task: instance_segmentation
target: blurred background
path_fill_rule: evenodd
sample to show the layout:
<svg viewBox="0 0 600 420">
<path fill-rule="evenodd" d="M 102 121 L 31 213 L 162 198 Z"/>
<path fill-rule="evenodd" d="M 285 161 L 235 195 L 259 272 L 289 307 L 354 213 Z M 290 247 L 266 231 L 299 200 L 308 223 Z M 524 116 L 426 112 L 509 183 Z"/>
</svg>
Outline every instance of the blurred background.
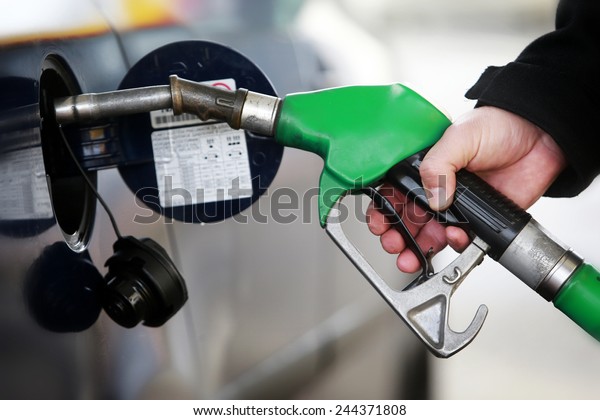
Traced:
<svg viewBox="0 0 600 420">
<path fill-rule="evenodd" d="M 39 82 L 47 55 L 58 55 L 69 65 L 84 92 L 115 89 L 133 64 L 153 49 L 171 42 L 189 39 L 211 40 L 234 48 L 256 63 L 268 76 L 279 95 L 339 85 L 404 82 L 455 117 L 474 106 L 462 96 L 487 66 L 509 63 L 533 39 L 553 29 L 556 1 L 408 0 L 184 0 L 2 1 L 5 11 L 0 18 L 0 81 L 6 86 L 0 99 L 1 166 L 5 181 L 0 183 L 4 199 L 0 224 L 0 270 L 2 274 L 0 316 L 0 398 L 301 398 L 562 399 L 596 398 L 600 389 L 595 378 L 600 368 L 598 345 L 544 300 L 491 260 L 476 269 L 454 297 L 451 324 L 457 329 L 464 328 L 482 302 L 491 310 L 479 336 L 469 347 L 449 360 L 434 359 L 419 343 L 318 226 L 316 207 L 289 211 L 297 216 L 295 223 L 284 224 L 250 218 L 247 224 L 231 219 L 212 224 L 186 224 L 162 218 L 152 225 L 135 224 L 132 220 L 141 207 L 115 168 L 98 171 L 98 187 L 126 234 L 153 237 L 167 249 L 187 281 L 189 302 L 165 327 L 122 329 L 102 313 L 92 327 L 82 332 L 53 333 L 32 314 L 26 278 L 49 245 L 64 242 L 62 228 L 54 223 L 43 180 L 39 127 Z M 575 199 L 543 199 L 530 210 L 542 225 L 597 265 L 594 216 L 600 202 L 600 187 L 597 182 Z M 291 187 L 300 195 L 317 186 L 322 160 L 303 151 L 285 150 L 279 171 L 268 191 L 252 207 L 269 215 L 274 190 Z M 410 279 L 395 269 L 395 256 L 385 255 L 360 218 L 346 221 L 345 230 L 390 283 L 403 285 Z M 99 208 L 87 224 L 89 258 L 102 274 L 115 239 L 105 213 Z M 44 271 L 40 284 L 88 276 L 69 274 L 70 262 Z M 32 109 L 26 128 L 14 129 L 15 110 Z M 433 261 L 438 270 L 456 255 L 447 250 Z M 364 210 L 368 202 L 354 199 L 348 205 Z M 32 182 L 19 181 L 15 175 L 32 177 Z M 70 259 L 69 250 L 54 259 Z"/>
</svg>

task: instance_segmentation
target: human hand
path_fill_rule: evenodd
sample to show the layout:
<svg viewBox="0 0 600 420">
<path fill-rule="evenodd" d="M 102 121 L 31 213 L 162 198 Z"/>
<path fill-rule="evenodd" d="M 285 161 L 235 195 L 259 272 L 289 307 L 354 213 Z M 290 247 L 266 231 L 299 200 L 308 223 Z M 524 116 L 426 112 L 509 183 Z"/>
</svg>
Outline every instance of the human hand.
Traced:
<svg viewBox="0 0 600 420">
<path fill-rule="evenodd" d="M 426 155 L 420 167 L 420 173 L 424 187 L 429 191 L 429 205 L 434 210 L 443 210 L 451 204 L 456 185 L 455 172 L 464 168 L 475 173 L 492 186 L 523 208 L 527 208 L 539 199 L 566 166 L 566 160 L 561 150 L 550 136 L 534 124 L 512 113 L 498 108 L 486 106 L 469 111 L 450 126 L 441 138 Z M 464 249 L 469 243 L 468 235 L 460 228 L 442 226 L 426 213 L 406 204 L 406 197 L 388 186 L 384 193 L 402 214 L 405 223 L 424 251 L 432 249 L 435 254 L 448 244 L 457 251 Z M 384 250 L 392 254 L 398 254 L 397 265 L 401 271 L 410 273 L 418 271 L 420 266 L 416 257 L 407 247 L 399 232 L 393 229 L 382 214 L 373 208 L 371 203 L 367 212 L 368 226 L 372 233 L 379 236 Z"/>
</svg>

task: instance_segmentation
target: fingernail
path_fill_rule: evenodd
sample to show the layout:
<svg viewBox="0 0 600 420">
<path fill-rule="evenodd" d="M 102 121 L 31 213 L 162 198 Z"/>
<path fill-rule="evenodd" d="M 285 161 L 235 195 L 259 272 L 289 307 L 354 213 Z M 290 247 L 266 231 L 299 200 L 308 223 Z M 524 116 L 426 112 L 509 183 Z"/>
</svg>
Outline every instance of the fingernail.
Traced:
<svg viewBox="0 0 600 420">
<path fill-rule="evenodd" d="M 442 187 L 434 188 L 429 190 L 428 199 L 429 205 L 432 210 L 438 211 L 444 209 L 449 205 L 449 201 L 446 194 L 446 189 Z"/>
</svg>

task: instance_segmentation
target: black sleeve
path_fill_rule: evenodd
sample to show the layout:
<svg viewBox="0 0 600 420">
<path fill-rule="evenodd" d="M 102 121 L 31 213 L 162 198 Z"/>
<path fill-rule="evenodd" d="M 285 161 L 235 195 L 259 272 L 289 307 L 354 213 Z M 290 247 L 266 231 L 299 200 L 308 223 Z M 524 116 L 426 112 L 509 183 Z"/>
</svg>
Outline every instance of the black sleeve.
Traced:
<svg viewBox="0 0 600 420">
<path fill-rule="evenodd" d="M 548 196 L 574 196 L 586 188 L 600 171 L 600 6 L 598 0 L 562 0 L 557 9 L 556 30 L 539 38 L 526 47 L 516 60 L 502 67 L 489 67 L 465 96 L 470 99 L 478 99 L 477 106 L 489 105 L 505 109 L 526 118 L 550 134 L 565 153 L 569 166 L 546 192 Z"/>
</svg>

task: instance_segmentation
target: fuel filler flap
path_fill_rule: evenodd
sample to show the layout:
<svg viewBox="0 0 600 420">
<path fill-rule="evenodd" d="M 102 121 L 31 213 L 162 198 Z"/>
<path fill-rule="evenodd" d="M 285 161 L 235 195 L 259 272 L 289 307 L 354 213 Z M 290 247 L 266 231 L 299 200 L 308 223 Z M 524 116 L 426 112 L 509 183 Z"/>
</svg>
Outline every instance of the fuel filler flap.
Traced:
<svg viewBox="0 0 600 420">
<path fill-rule="evenodd" d="M 189 223 L 217 222 L 235 215 L 248 207 L 264 193 L 275 177 L 282 158 L 283 146 L 255 134 L 229 128 L 226 123 L 203 121 L 191 114 L 174 115 L 170 108 L 146 113 L 120 117 L 117 121 L 117 130 L 122 156 L 119 170 L 128 187 L 144 205 L 166 217 Z M 132 67 L 120 84 L 119 89 L 168 84 L 170 74 L 230 90 L 242 88 L 270 95 L 277 95 L 269 80 L 256 65 L 243 55 L 225 46 L 205 41 L 183 41 L 163 46 L 146 55 Z"/>
</svg>

